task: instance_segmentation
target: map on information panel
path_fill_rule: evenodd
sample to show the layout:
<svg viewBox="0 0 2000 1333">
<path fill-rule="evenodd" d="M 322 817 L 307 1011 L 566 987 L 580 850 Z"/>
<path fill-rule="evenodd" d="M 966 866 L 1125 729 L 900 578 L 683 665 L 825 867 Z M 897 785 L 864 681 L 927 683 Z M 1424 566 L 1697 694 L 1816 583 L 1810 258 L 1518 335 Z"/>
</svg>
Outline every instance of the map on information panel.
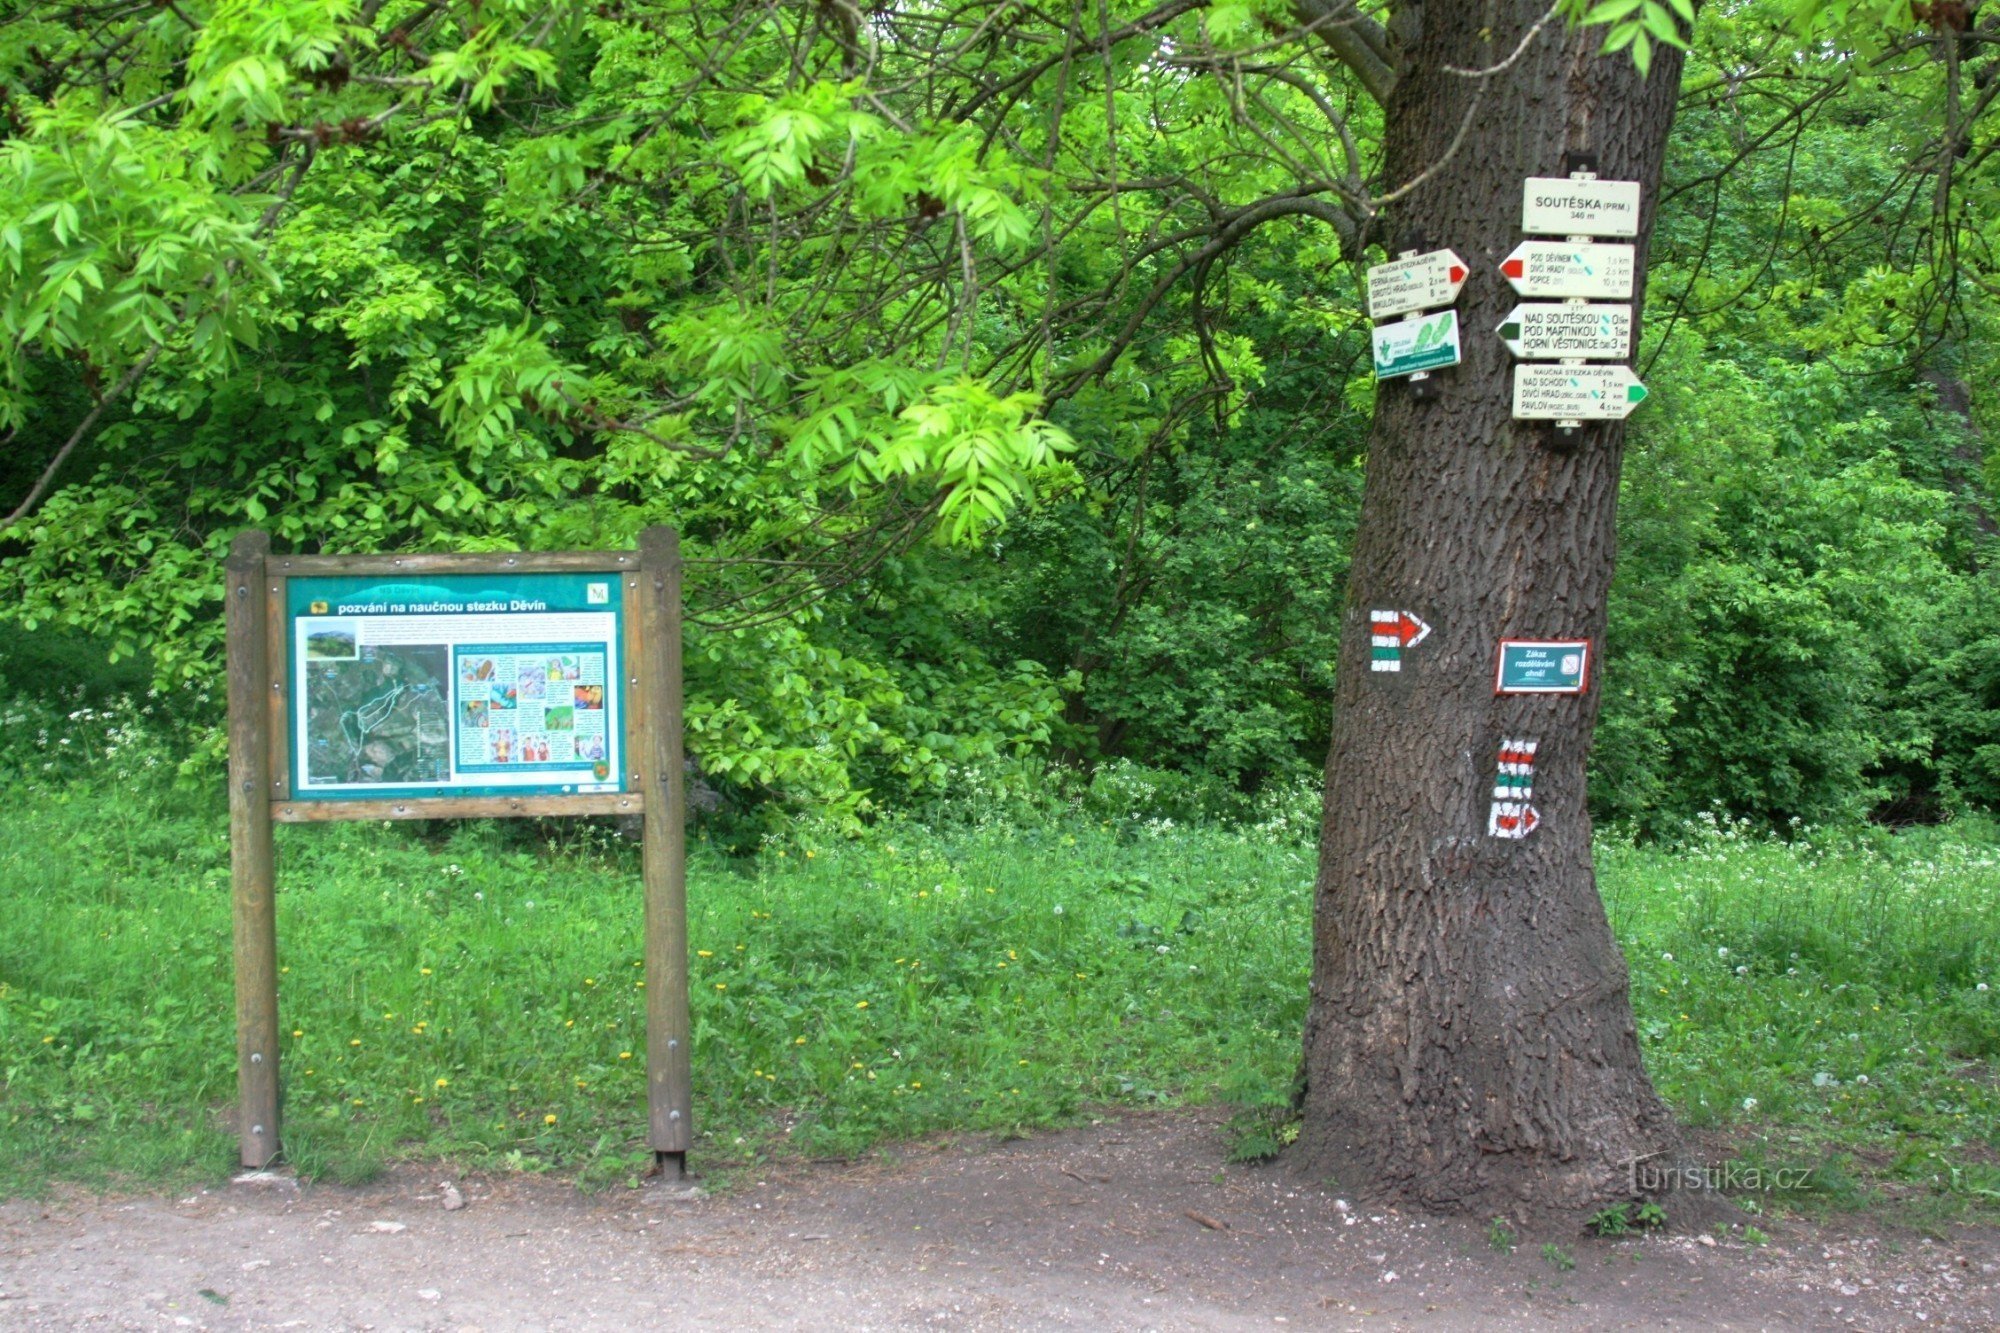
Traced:
<svg viewBox="0 0 2000 1333">
<path fill-rule="evenodd" d="M 287 588 L 293 799 L 598 793 L 623 791 L 621 660 L 623 626 L 617 576 L 584 574 L 437 575 L 414 582 L 348 577 L 294 577 Z"/>
</svg>

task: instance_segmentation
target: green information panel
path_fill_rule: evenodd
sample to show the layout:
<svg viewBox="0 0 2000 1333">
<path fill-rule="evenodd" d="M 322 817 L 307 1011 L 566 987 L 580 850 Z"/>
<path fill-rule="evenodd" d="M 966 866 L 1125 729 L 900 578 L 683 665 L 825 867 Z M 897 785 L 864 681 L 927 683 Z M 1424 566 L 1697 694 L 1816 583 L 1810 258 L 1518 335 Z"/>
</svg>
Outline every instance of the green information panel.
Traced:
<svg viewBox="0 0 2000 1333">
<path fill-rule="evenodd" d="M 617 574 L 512 573 L 409 576 L 395 581 L 374 577 L 292 577 L 287 581 L 285 614 L 292 800 L 611 793 L 624 792 L 623 599 Z"/>
<path fill-rule="evenodd" d="M 1501 640 L 1496 677 L 1496 694 L 1527 693 L 1581 694 L 1587 689 L 1590 646 L 1589 640 L 1542 641 L 1538 640 Z"/>
</svg>

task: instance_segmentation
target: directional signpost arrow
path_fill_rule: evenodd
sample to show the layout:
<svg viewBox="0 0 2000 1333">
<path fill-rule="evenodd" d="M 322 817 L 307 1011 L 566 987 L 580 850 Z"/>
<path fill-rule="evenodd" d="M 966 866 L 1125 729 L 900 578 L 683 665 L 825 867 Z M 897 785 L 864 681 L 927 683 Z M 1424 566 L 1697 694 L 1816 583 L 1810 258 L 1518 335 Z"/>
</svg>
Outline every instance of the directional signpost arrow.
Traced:
<svg viewBox="0 0 2000 1333">
<path fill-rule="evenodd" d="M 1522 243 L 1500 264 L 1501 272 L 1520 295 L 1531 297 L 1629 300 L 1634 293 L 1635 247 L 1631 244 L 1529 240 Z"/>
<path fill-rule="evenodd" d="M 1638 182 L 1572 178 L 1529 178 L 1525 179 L 1522 230 L 1536 235 L 1637 237 L 1641 188 Z"/>
<path fill-rule="evenodd" d="M 1629 355 L 1632 329 L 1631 305 L 1571 303 L 1524 303 L 1516 306 L 1496 331 L 1516 357 L 1621 360 Z"/>
<path fill-rule="evenodd" d="M 1458 320 L 1454 310 L 1447 309 L 1427 316 L 1374 326 L 1373 349 L 1376 377 L 1382 379 L 1410 375 L 1460 363 L 1461 357 Z"/>
<path fill-rule="evenodd" d="M 1618 365 L 1521 364 L 1514 369 L 1513 418 L 1525 420 L 1623 420 L 1647 395 L 1647 390 L 1627 366 Z"/>
<path fill-rule="evenodd" d="M 1372 266 L 1367 271 L 1368 304 L 1370 319 L 1380 320 L 1415 311 L 1450 305 L 1455 301 L 1468 274 L 1465 263 L 1449 249 L 1442 249 Z"/>
</svg>

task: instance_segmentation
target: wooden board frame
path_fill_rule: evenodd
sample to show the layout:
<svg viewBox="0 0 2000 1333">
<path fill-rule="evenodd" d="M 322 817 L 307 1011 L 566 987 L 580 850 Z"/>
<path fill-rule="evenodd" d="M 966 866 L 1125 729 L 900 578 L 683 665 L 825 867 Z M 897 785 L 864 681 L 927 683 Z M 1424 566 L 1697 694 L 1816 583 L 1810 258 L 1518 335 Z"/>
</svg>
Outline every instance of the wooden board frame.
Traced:
<svg viewBox="0 0 2000 1333">
<path fill-rule="evenodd" d="M 269 534 L 251 530 L 235 538 L 225 569 L 230 811 L 241 1162 L 250 1169 L 266 1167 L 281 1154 L 274 824 L 329 821 L 639 814 L 643 827 L 648 1143 L 662 1163 L 681 1173 L 692 1139 L 690 1042 L 685 881 L 681 564 L 677 532 L 661 526 L 643 531 L 639 551 L 377 555 L 271 555 Z M 617 576 L 626 632 L 623 660 L 609 667 L 624 674 L 625 792 L 427 797 L 325 801 L 295 799 L 291 787 L 289 667 L 285 606 L 289 578 L 330 575 L 573 573 Z"/>
</svg>

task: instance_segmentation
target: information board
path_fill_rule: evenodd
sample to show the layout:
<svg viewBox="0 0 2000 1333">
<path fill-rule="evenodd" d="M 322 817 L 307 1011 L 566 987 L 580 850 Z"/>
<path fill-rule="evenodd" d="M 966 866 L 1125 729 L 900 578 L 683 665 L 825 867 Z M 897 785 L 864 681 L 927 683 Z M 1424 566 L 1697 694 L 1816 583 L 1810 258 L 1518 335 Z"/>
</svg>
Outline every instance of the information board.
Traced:
<svg viewBox="0 0 2000 1333">
<path fill-rule="evenodd" d="M 1541 640 L 1501 640 L 1496 674 L 1495 694 L 1536 693 L 1582 694 L 1587 688 L 1590 644 L 1588 640 L 1542 641 Z"/>
<path fill-rule="evenodd" d="M 524 573 L 377 577 L 291 577 L 284 590 L 292 797 L 294 801 L 399 797 L 563 795 L 624 792 L 623 600 L 617 574 Z"/>
</svg>

